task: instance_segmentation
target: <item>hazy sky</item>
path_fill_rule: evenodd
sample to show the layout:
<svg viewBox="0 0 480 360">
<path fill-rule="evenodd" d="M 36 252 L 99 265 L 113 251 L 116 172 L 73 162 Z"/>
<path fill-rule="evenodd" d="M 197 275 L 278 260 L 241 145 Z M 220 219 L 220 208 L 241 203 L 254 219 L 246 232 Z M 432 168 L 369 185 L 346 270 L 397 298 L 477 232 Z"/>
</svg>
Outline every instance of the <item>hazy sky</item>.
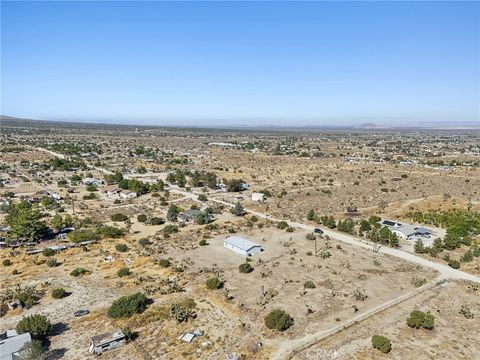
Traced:
<svg viewBox="0 0 480 360">
<path fill-rule="evenodd" d="M 211 125 L 271 124 L 290 125 L 335 125 L 366 122 L 389 123 L 432 121 L 480 121 L 480 6 L 478 2 L 307 2 L 303 3 L 271 2 L 258 3 L 70 2 L 1 2 L 1 114 L 31 118 L 106 121 L 146 124 Z"/>
</svg>

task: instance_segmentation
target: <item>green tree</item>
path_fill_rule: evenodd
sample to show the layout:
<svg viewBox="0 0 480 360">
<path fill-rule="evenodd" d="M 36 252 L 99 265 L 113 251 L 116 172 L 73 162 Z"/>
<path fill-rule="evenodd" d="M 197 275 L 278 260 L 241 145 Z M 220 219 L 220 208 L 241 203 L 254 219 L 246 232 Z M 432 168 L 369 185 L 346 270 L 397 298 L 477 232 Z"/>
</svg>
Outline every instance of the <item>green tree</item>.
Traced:
<svg viewBox="0 0 480 360">
<path fill-rule="evenodd" d="M 21 201 L 20 203 L 11 205 L 8 213 L 6 217 L 6 223 L 10 228 L 8 235 L 8 239 L 29 242 L 36 240 L 47 232 L 48 228 L 42 219 L 44 215 L 30 204 L 28 201 Z"/>
<path fill-rule="evenodd" d="M 29 332 L 33 339 L 42 340 L 46 338 L 51 333 L 52 327 L 50 322 L 46 316 L 39 314 L 35 314 L 23 318 L 18 322 L 16 326 L 16 331 L 20 334 Z"/>
<path fill-rule="evenodd" d="M 311 221 L 315 220 L 316 216 L 315 211 L 312 209 L 307 212 L 307 220 Z"/>
<path fill-rule="evenodd" d="M 207 289 L 214 290 L 218 289 L 222 287 L 223 283 L 218 277 L 214 276 L 215 277 L 211 277 L 206 280 L 206 285 Z"/>
<path fill-rule="evenodd" d="M 250 263 L 246 262 L 239 265 L 239 272 L 242 273 L 249 273 L 253 271 L 254 270 Z"/>
<path fill-rule="evenodd" d="M 57 214 L 55 214 L 51 221 L 51 225 L 54 229 L 58 230 L 62 229 L 63 225 L 63 220 L 61 215 Z"/>
<path fill-rule="evenodd" d="M 237 202 L 233 208 L 231 209 L 231 213 L 237 216 L 243 216 L 245 213 L 245 211 L 243 207 L 240 202 Z"/>
<path fill-rule="evenodd" d="M 66 291 L 62 288 L 56 288 L 52 290 L 51 295 L 54 299 L 59 299 L 63 298 L 67 295 Z"/>
<path fill-rule="evenodd" d="M 280 331 L 284 331 L 293 325 L 293 318 L 289 314 L 284 311 L 280 309 L 275 309 L 266 316 L 264 320 L 266 327 L 270 329 L 274 329 Z"/>
<path fill-rule="evenodd" d="M 178 216 L 179 211 L 178 207 L 175 204 L 171 204 L 167 212 L 167 220 L 172 221 L 176 221 Z"/>
<path fill-rule="evenodd" d="M 21 348 L 18 353 L 19 354 L 15 356 L 15 359 L 24 360 L 39 360 L 43 359 L 45 350 L 44 349 L 40 340 L 33 340 L 24 344 Z"/>
</svg>

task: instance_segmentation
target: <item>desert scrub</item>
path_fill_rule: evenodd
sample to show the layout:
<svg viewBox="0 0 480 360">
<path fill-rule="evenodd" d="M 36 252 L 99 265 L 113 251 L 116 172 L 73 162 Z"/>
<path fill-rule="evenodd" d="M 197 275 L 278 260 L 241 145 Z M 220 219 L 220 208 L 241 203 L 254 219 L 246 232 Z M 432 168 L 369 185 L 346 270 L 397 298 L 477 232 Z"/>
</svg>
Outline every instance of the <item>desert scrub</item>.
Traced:
<svg viewBox="0 0 480 360">
<path fill-rule="evenodd" d="M 384 353 L 386 353 L 390 352 L 392 347 L 391 345 L 391 341 L 387 338 L 383 336 L 379 335 L 375 335 L 373 336 L 372 337 L 372 346 L 377 349 Z"/>
<path fill-rule="evenodd" d="M 221 288 L 223 284 L 223 283 L 219 278 L 214 276 L 215 277 L 211 277 L 206 280 L 206 288 L 211 290 L 215 290 Z"/>
<path fill-rule="evenodd" d="M 264 320 L 266 327 L 270 329 L 274 329 L 280 331 L 284 331 L 293 325 L 293 318 L 289 314 L 284 311 L 280 309 L 275 309 L 266 316 Z"/>
<path fill-rule="evenodd" d="M 52 298 L 56 299 L 60 299 L 65 297 L 67 293 L 66 292 L 63 288 L 55 288 L 57 289 L 53 289 L 51 293 Z"/>
</svg>

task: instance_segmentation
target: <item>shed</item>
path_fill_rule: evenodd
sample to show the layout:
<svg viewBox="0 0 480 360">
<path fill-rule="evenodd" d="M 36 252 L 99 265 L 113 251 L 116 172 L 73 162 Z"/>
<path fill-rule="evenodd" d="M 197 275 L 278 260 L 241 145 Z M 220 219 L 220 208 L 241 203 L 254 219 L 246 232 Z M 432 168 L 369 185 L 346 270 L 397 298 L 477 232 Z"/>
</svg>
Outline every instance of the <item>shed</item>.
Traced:
<svg viewBox="0 0 480 360">
<path fill-rule="evenodd" d="M 17 356 L 21 348 L 27 343 L 31 341 L 31 336 L 29 333 L 25 333 L 18 335 L 15 331 L 9 330 L 6 334 L 0 341 L 0 360 L 10 360 L 17 359 Z"/>
<path fill-rule="evenodd" d="M 89 352 L 95 354 L 100 354 L 107 350 L 116 348 L 126 343 L 126 336 L 122 331 L 118 330 L 110 333 L 105 333 L 97 335 L 91 337 L 90 340 Z"/>
<path fill-rule="evenodd" d="M 261 246 L 246 239 L 236 236 L 232 236 L 224 240 L 224 247 L 229 249 L 243 256 L 252 256 L 259 253 L 263 250 Z"/>
<path fill-rule="evenodd" d="M 255 192 L 251 195 L 252 202 L 253 201 L 260 202 L 264 202 L 265 198 L 265 195 L 263 193 Z"/>
</svg>

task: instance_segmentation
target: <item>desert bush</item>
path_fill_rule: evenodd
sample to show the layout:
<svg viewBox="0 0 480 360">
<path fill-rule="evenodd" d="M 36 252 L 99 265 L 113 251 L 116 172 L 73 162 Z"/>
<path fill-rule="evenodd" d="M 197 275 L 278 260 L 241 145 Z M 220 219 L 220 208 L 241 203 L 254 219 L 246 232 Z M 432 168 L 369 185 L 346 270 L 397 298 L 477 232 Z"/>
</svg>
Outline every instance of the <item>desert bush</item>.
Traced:
<svg viewBox="0 0 480 360">
<path fill-rule="evenodd" d="M 148 225 L 161 225 L 165 223 L 165 220 L 163 218 L 157 217 L 153 217 L 147 221 Z"/>
<path fill-rule="evenodd" d="M 115 245 L 115 249 L 120 252 L 126 252 L 130 249 L 129 248 L 126 244 L 120 243 Z"/>
<path fill-rule="evenodd" d="M 199 245 L 201 246 L 205 246 L 209 244 L 208 243 L 206 239 L 203 239 L 199 241 Z"/>
<path fill-rule="evenodd" d="M 464 317 L 468 319 L 472 319 L 474 318 L 474 314 L 473 313 L 469 307 L 465 305 L 462 305 L 460 310 L 459 313 L 464 316 Z"/>
<path fill-rule="evenodd" d="M 457 260 L 451 259 L 448 261 L 448 265 L 454 269 L 459 269 L 460 267 L 460 262 Z"/>
<path fill-rule="evenodd" d="M 389 353 L 392 347 L 389 339 L 383 336 L 379 335 L 374 335 L 371 340 L 372 342 L 372 346 L 377 349 L 384 353 Z"/>
<path fill-rule="evenodd" d="M 249 264 L 251 263 L 246 262 L 239 265 L 239 272 L 242 273 L 249 273 L 253 271 L 253 267 Z"/>
<path fill-rule="evenodd" d="M 280 309 L 275 309 L 266 316 L 264 320 L 266 327 L 270 329 L 274 329 L 280 331 L 284 331 L 293 325 L 293 318 L 289 314 L 284 311 Z"/>
<path fill-rule="evenodd" d="M 308 280 L 304 283 L 304 288 L 308 289 L 312 289 L 316 288 L 316 285 L 312 282 L 314 281 Z"/>
<path fill-rule="evenodd" d="M 407 325 L 410 327 L 418 329 L 422 327 L 426 329 L 430 330 L 434 328 L 434 316 L 428 312 L 427 313 L 417 310 L 413 310 L 407 320 Z"/>
<path fill-rule="evenodd" d="M 219 278 L 214 276 L 215 277 L 211 277 L 206 280 L 206 288 L 211 290 L 215 290 L 221 288 L 223 284 L 223 283 Z"/>
<path fill-rule="evenodd" d="M 114 301 L 109 308 L 107 312 L 110 317 L 115 318 L 130 317 L 136 313 L 142 312 L 146 306 L 147 300 L 146 296 L 142 293 L 139 292 L 129 296 L 124 296 Z"/>
<path fill-rule="evenodd" d="M 353 297 L 358 301 L 365 301 L 368 297 L 364 289 L 360 289 L 358 288 L 353 291 Z"/>
<path fill-rule="evenodd" d="M 76 277 L 81 276 L 87 273 L 87 270 L 81 267 L 78 267 L 76 268 L 70 272 L 70 275 Z"/>
<path fill-rule="evenodd" d="M 51 256 L 55 255 L 55 251 L 53 249 L 49 248 L 45 248 L 44 250 L 43 248 L 42 254 L 47 257 L 51 257 Z"/>
<path fill-rule="evenodd" d="M 114 221 L 119 222 L 123 222 L 127 220 L 128 220 L 128 216 L 122 213 L 116 213 L 112 215 L 111 216 L 111 220 Z"/>
<path fill-rule="evenodd" d="M 139 214 L 137 217 L 137 221 L 143 223 L 147 221 L 147 216 L 144 214 Z"/>
<path fill-rule="evenodd" d="M 46 316 L 39 314 L 35 314 L 23 318 L 17 323 L 16 327 L 16 331 L 20 334 L 29 332 L 33 339 L 41 340 L 46 338 L 50 334 L 52 330 L 52 326 L 50 322 Z"/>
<path fill-rule="evenodd" d="M 46 263 L 48 267 L 56 267 L 60 265 L 60 264 L 57 260 L 56 258 L 49 258 Z"/>
<path fill-rule="evenodd" d="M 420 287 L 426 284 L 426 278 L 414 277 L 413 276 L 411 283 L 416 287 Z"/>
<path fill-rule="evenodd" d="M 277 228 L 281 230 L 286 229 L 288 227 L 288 223 L 285 221 L 281 221 L 277 223 Z"/>
<path fill-rule="evenodd" d="M 315 234 L 313 233 L 309 233 L 304 237 L 308 240 L 315 240 L 316 238 Z"/>
<path fill-rule="evenodd" d="M 127 267 L 123 267 L 121 268 L 117 271 L 117 275 L 118 277 L 122 277 L 127 276 L 131 274 L 130 269 Z"/>
<path fill-rule="evenodd" d="M 3 266 L 7 267 L 12 265 L 12 263 L 10 259 L 4 259 L 2 262 Z"/>
<path fill-rule="evenodd" d="M 171 264 L 171 262 L 167 259 L 160 259 L 158 262 L 158 263 L 162 268 L 166 268 L 170 266 Z"/>
<path fill-rule="evenodd" d="M 152 244 L 150 240 L 146 238 L 142 238 L 137 242 L 143 247 L 145 247 Z"/>
<path fill-rule="evenodd" d="M 66 292 L 63 288 L 56 288 L 52 290 L 51 295 L 54 299 L 60 299 L 66 296 L 67 293 Z"/>
</svg>

